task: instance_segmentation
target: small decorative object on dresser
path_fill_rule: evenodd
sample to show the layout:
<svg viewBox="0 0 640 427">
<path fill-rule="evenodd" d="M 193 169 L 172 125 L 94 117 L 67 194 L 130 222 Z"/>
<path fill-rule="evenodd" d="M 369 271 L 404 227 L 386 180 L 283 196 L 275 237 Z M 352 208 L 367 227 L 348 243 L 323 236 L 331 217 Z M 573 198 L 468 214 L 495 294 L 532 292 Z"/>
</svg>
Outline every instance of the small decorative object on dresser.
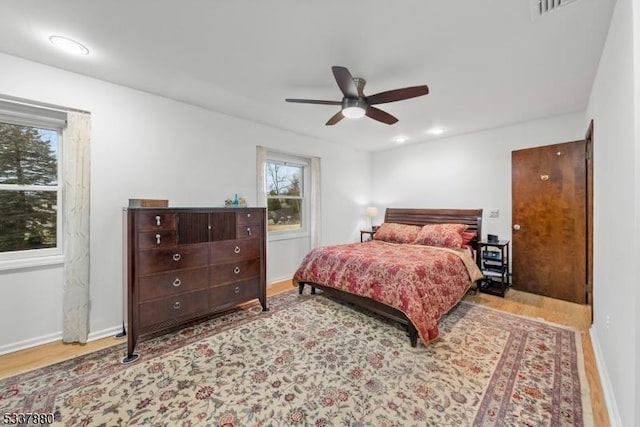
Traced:
<svg viewBox="0 0 640 427">
<path fill-rule="evenodd" d="M 241 208 L 247 207 L 247 202 L 246 198 L 242 197 L 238 197 L 238 196 L 239 195 L 235 194 L 233 199 L 226 199 L 224 203 L 225 208 L 226 207 L 243 207 Z"/>
<path fill-rule="evenodd" d="M 164 199 L 129 199 L 128 207 L 168 207 L 168 200 Z"/>
<path fill-rule="evenodd" d="M 123 362 L 131 362 L 139 357 L 134 351 L 139 336 L 173 327 L 200 317 L 228 309 L 238 304 L 258 298 L 264 311 L 268 311 L 266 299 L 266 245 L 265 208 L 129 208 L 126 213 L 127 227 L 127 308 L 128 338 L 127 355 Z"/>
</svg>

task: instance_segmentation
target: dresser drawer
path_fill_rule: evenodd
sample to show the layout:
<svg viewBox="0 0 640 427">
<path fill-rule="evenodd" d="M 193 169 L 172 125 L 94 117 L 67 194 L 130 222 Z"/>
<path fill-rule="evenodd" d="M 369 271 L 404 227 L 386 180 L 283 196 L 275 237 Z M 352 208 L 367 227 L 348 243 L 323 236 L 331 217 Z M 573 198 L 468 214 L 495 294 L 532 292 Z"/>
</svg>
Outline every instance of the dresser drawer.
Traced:
<svg viewBox="0 0 640 427">
<path fill-rule="evenodd" d="M 209 269 L 205 267 L 191 269 L 179 270 L 146 276 L 139 278 L 139 301 L 144 302 L 154 299 L 191 291 L 206 289 L 208 288 L 208 279 Z"/>
<path fill-rule="evenodd" d="M 201 245 L 187 245 L 166 249 L 153 249 L 139 252 L 138 271 L 139 276 L 166 271 L 205 266 L 207 265 L 208 257 L 207 244 Z"/>
<path fill-rule="evenodd" d="M 247 260 L 231 263 L 211 266 L 209 271 L 210 283 L 213 286 L 231 282 L 235 282 L 244 280 L 255 277 L 260 275 L 260 261 L 259 257 L 252 260 Z"/>
<path fill-rule="evenodd" d="M 175 213 L 169 211 L 153 210 L 136 211 L 136 223 L 138 231 L 145 231 L 166 230 L 175 229 L 176 222 L 175 217 Z"/>
<path fill-rule="evenodd" d="M 261 240 L 258 238 L 250 238 L 246 239 L 214 242 L 210 244 L 209 259 L 209 264 L 223 264 L 257 258 L 260 256 L 261 248 Z"/>
<path fill-rule="evenodd" d="M 170 248 L 176 245 L 176 234 L 174 230 L 159 230 L 155 231 L 138 233 L 138 248 L 141 250 L 156 248 Z"/>
<path fill-rule="evenodd" d="M 190 316 L 207 313 L 208 305 L 207 290 L 185 293 L 144 303 L 139 305 L 140 323 L 140 327 L 145 327 L 159 323 L 180 320 Z"/>
<path fill-rule="evenodd" d="M 244 225 L 237 225 L 236 230 L 236 239 L 246 239 L 254 237 L 258 238 L 262 237 L 263 229 L 261 225 L 249 224 Z"/>
<path fill-rule="evenodd" d="M 245 211 L 237 212 L 236 217 L 236 223 L 238 226 L 251 225 L 258 225 L 262 223 L 263 210 L 251 210 L 249 211 Z"/>
<path fill-rule="evenodd" d="M 239 303 L 251 300 L 259 297 L 260 293 L 260 278 L 256 278 L 240 282 L 231 283 L 210 288 L 209 293 L 209 305 L 212 310 L 217 310 L 239 304 Z"/>
</svg>

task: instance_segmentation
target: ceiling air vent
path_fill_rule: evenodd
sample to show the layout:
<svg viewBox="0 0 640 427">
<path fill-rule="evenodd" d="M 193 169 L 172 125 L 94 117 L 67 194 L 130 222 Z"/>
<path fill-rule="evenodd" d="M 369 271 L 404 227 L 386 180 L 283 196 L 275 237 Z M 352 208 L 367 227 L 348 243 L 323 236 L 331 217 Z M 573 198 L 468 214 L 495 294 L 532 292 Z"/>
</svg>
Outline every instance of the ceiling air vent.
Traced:
<svg viewBox="0 0 640 427">
<path fill-rule="evenodd" d="M 551 12 L 576 1 L 577 0 L 530 0 L 531 12 L 532 19 L 535 20 L 540 17 L 546 15 Z"/>
</svg>

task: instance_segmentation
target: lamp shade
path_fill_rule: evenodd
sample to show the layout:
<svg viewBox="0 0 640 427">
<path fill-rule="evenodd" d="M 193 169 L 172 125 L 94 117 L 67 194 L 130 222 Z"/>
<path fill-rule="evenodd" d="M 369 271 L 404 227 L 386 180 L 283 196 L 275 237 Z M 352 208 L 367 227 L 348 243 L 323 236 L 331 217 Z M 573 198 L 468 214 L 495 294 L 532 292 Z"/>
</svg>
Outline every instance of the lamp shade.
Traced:
<svg viewBox="0 0 640 427">
<path fill-rule="evenodd" d="M 376 207 L 368 207 L 367 206 L 366 211 L 367 216 L 372 217 L 374 217 L 378 215 L 378 211 Z"/>
</svg>

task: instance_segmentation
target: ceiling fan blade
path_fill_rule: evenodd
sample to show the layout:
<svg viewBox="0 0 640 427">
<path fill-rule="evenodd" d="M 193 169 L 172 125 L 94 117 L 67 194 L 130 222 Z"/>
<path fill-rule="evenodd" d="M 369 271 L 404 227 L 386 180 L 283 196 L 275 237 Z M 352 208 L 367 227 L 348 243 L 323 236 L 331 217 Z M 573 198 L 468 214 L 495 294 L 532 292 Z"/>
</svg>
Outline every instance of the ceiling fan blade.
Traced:
<svg viewBox="0 0 640 427">
<path fill-rule="evenodd" d="M 287 102 L 298 103 L 316 104 L 329 105 L 340 105 L 343 103 L 339 101 L 314 100 L 304 99 L 288 99 L 290 98 L 284 100 Z"/>
<path fill-rule="evenodd" d="M 369 106 L 366 111 L 366 116 L 389 125 L 396 123 L 398 119 L 390 114 L 377 108 Z"/>
<path fill-rule="evenodd" d="M 338 66 L 333 66 L 332 70 L 337 83 L 344 96 L 350 98 L 358 98 L 358 92 L 352 76 L 348 69 L 344 67 Z"/>
<path fill-rule="evenodd" d="M 416 86 L 382 92 L 366 97 L 365 99 L 368 105 L 373 105 L 403 100 L 425 95 L 429 93 L 429 89 L 425 84 L 420 86 Z"/>
<path fill-rule="evenodd" d="M 337 113 L 329 119 L 326 123 L 326 125 L 334 125 L 340 121 L 344 118 L 344 114 L 343 116 L 342 111 L 338 111 L 338 113 Z"/>
</svg>

